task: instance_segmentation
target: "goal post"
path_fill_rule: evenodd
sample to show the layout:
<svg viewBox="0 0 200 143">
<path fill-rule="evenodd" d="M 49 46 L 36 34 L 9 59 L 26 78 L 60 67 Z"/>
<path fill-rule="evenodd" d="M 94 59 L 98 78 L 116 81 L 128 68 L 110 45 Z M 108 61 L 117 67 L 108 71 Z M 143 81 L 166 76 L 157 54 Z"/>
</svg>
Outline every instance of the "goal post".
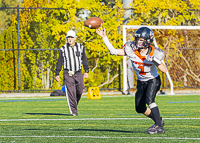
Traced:
<svg viewBox="0 0 200 143">
<path fill-rule="evenodd" d="M 136 30 L 141 27 L 144 26 L 148 27 L 153 30 L 154 30 L 158 29 L 157 30 L 161 29 L 165 30 L 169 29 L 170 30 L 191 30 L 200 29 L 200 26 L 155 26 L 139 25 L 123 25 L 123 45 L 128 41 L 127 38 L 127 30 Z M 129 92 L 127 80 L 128 75 L 127 74 L 127 56 L 124 56 L 123 59 L 123 92 L 124 94 L 128 94 Z M 172 95 L 174 94 L 174 90 L 173 90 L 174 88 L 172 80 L 168 71 L 167 69 L 166 76 L 170 84 L 170 93 L 166 93 Z M 154 45 L 157 47 L 159 47 L 156 41 L 155 36 L 154 38 Z M 164 64 L 166 63 L 162 60 L 162 61 Z M 131 41 L 133 40 L 132 38 Z M 132 34 L 134 34 L 133 32 Z"/>
</svg>

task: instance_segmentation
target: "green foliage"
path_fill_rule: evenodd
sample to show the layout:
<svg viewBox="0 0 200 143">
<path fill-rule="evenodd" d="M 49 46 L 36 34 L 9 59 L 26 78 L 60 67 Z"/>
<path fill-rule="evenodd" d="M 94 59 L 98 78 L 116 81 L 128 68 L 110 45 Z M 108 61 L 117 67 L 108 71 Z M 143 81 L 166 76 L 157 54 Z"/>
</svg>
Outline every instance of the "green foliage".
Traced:
<svg viewBox="0 0 200 143">
<path fill-rule="evenodd" d="M 17 58 L 18 52 L 16 51 L 0 51 L 0 72 L 0 90 L 15 90 L 18 84 L 16 84 L 17 76 L 17 67 L 18 69 Z M 0 45 L 1 49 L 16 49 L 17 47 L 17 38 L 16 31 L 15 27 L 12 26 L 8 28 L 8 29 L 4 31 L 0 37 Z"/>
<path fill-rule="evenodd" d="M 200 19 L 198 12 L 195 12 L 192 10 L 199 9 L 198 7 L 200 6 L 200 1 L 191 0 L 188 2 L 189 1 L 180 0 L 176 1 L 170 0 L 143 0 L 138 0 L 133 2 L 133 11 L 134 15 L 132 21 L 128 24 L 133 25 L 194 25 L 193 21 L 195 17 L 195 25 L 199 25 Z"/>
<path fill-rule="evenodd" d="M 113 6 L 106 6 L 110 4 L 102 5 L 100 0 L 78 0 L 68 1 L 56 0 L 50 1 L 42 0 L 24 0 L 22 7 L 60 8 L 62 9 L 46 9 L 20 10 L 20 38 L 21 42 L 20 49 L 25 49 L 20 51 L 21 69 L 21 89 L 59 89 L 63 84 L 63 82 L 59 84 L 54 80 L 56 64 L 59 51 L 57 50 L 43 50 L 46 49 L 57 49 L 64 45 L 66 41 L 65 36 L 68 30 L 72 29 L 76 31 L 78 37 L 77 42 L 81 43 L 85 46 L 88 59 L 89 59 L 90 73 L 89 79 L 85 80 L 85 87 L 98 86 L 110 80 L 118 74 L 118 65 L 122 63 L 122 57 L 110 55 L 109 51 L 103 43 L 101 37 L 96 34 L 95 29 L 90 29 L 84 26 L 84 20 L 79 15 L 79 11 L 83 11 L 86 10 L 90 12 L 89 17 L 99 16 L 104 22 L 102 26 L 107 30 L 108 37 L 115 48 L 121 48 L 123 43 L 123 38 L 121 33 L 123 21 L 124 9 L 123 11 L 121 1 L 115 1 Z M 200 5 L 199 1 L 191 0 L 189 2 L 178 0 L 179 1 L 166 0 L 162 1 L 158 0 L 139 0 L 133 2 L 133 12 L 134 14 L 128 24 L 133 25 L 193 25 L 191 24 L 199 25 L 199 17 L 198 12 L 193 11 L 190 9 L 198 9 Z M 1 90 L 12 90 L 18 88 L 18 78 L 17 61 L 18 55 L 17 51 L 1 51 L 1 67 L 5 69 L 5 72 L 1 71 L 0 86 Z M 12 23 L 8 29 L 1 35 L 0 40 L 1 49 L 17 49 L 17 33 L 16 29 L 17 23 L 15 14 L 13 17 Z M 109 84 L 102 86 L 105 88 L 112 88 L 116 87 L 115 83 L 117 79 L 116 77 L 113 82 L 114 84 Z M 61 71 L 60 76 L 63 80 L 62 72 Z M 41 51 L 34 50 L 36 49 L 41 49 Z M 163 45 L 159 45 L 163 49 Z M 26 49 L 34 49 L 32 50 L 24 50 Z M 10 36 L 12 32 L 13 36 Z"/>
<path fill-rule="evenodd" d="M 95 0 L 90 0 L 86 1 L 61 1 L 57 1 L 46 4 L 41 2 L 40 5 L 43 7 L 61 7 L 68 10 L 46 10 L 24 11 L 21 15 L 21 40 L 23 49 L 56 49 L 60 47 L 65 44 L 65 36 L 68 30 L 72 29 L 76 31 L 78 38 L 77 42 L 81 43 L 85 46 L 88 59 L 90 59 L 89 63 L 91 70 L 96 65 L 95 60 L 99 58 L 98 70 L 94 70 L 94 73 L 90 71 L 90 77 L 86 80 L 85 85 L 92 86 L 97 86 L 107 80 L 101 76 L 103 70 L 108 74 L 107 67 L 112 69 L 114 66 L 120 64 L 122 57 L 111 56 L 105 45 L 102 44 L 102 40 L 96 33 L 94 29 L 90 29 L 84 26 L 84 21 L 81 20 L 76 14 L 79 9 L 86 9 L 89 11 L 91 11 L 90 16 L 99 16 L 104 22 L 103 26 L 107 29 L 110 34 L 109 36 L 116 48 L 121 48 L 122 39 L 122 35 L 118 34 L 118 27 L 123 23 L 120 19 L 123 15 L 122 5 L 118 1 L 116 7 L 112 9 L 105 6 L 102 6 L 100 2 Z M 56 89 L 60 87 L 53 87 L 58 84 L 56 84 L 54 79 L 55 73 L 55 65 L 57 61 L 58 52 L 42 51 L 30 51 L 24 53 L 24 57 L 25 65 L 24 67 L 28 74 L 24 73 L 25 80 L 29 80 L 27 88 L 41 88 L 44 82 L 42 77 L 45 76 L 47 79 L 47 68 L 49 67 L 52 73 L 50 78 L 51 82 L 50 88 Z M 24 1 L 24 6 L 29 7 L 33 7 L 34 5 L 28 1 Z M 113 70 L 111 75 L 110 73 L 110 79 L 119 71 Z M 95 74 L 98 80 L 94 80 L 94 76 Z M 42 67 L 41 61 L 44 65 Z M 60 74 L 61 78 L 63 76 Z M 111 20 L 111 16 L 113 17 Z"/>
<path fill-rule="evenodd" d="M 11 26 L 12 20 L 12 16 L 15 15 L 15 10 L 11 9 L 3 9 L 1 10 L 0 11 L 0 15 L 1 19 L 0 24 L 0 34 L 2 34 L 4 30 L 5 30 Z M 0 7 L 17 7 L 17 5 L 21 6 L 23 4 L 17 0 L 1 0 L 0 3 Z"/>
</svg>

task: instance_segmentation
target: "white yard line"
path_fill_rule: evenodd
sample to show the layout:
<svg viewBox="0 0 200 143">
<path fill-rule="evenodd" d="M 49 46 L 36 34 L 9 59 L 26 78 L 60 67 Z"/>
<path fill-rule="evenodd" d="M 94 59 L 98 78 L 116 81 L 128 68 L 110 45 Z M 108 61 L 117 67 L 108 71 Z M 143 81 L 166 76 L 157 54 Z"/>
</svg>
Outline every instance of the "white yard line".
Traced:
<svg viewBox="0 0 200 143">
<path fill-rule="evenodd" d="M 149 120 L 149 118 L 84 118 L 80 119 L 0 119 L 0 121 L 49 121 L 49 120 L 51 121 L 56 120 L 60 121 L 61 120 L 73 120 L 71 121 L 76 120 L 76 121 L 89 120 Z M 200 118 L 164 118 L 162 119 L 169 120 L 200 120 Z"/>
<path fill-rule="evenodd" d="M 162 139 L 170 140 L 168 139 L 175 140 L 200 140 L 200 138 L 184 138 L 168 137 L 116 137 L 100 136 L 0 136 L 0 138 L 101 138 L 105 139 L 103 138 L 108 139 L 108 138 L 113 139 L 161 139 L 164 140 Z"/>
<path fill-rule="evenodd" d="M 200 138 L 189 138 L 171 137 L 118 137 L 100 136 L 22 136 L 18 135 L 20 136 L 0 136 L 0 138 L 92 138 L 109 139 L 142 139 L 165 140 L 200 140 Z M 79 121 L 84 120 L 147 120 L 150 118 L 84 118 L 80 119 L 0 119 L 0 121 L 37 121 L 54 120 L 81 120 Z M 162 119 L 175 120 L 199 120 L 200 118 L 164 118 Z"/>
</svg>

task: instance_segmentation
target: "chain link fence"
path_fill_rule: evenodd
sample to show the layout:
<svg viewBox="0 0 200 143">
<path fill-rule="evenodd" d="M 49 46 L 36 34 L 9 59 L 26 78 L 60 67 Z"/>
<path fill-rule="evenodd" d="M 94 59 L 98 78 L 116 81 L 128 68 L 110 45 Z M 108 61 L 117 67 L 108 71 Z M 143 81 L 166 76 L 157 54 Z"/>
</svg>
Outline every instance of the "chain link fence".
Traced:
<svg viewBox="0 0 200 143">
<path fill-rule="evenodd" d="M 0 8 L 1 15 L 10 14 L 6 21 L 1 21 L 0 46 L 0 68 L 2 69 L 0 72 L 0 92 L 43 92 L 61 89 L 64 83 L 65 82 L 57 83 L 55 80 L 55 71 L 60 45 L 66 42 L 63 40 L 57 40 L 55 36 L 51 36 L 51 30 L 49 26 L 50 24 L 48 18 L 52 13 L 52 11 L 61 11 L 66 9 L 52 8 L 23 8 L 18 7 L 14 8 Z M 175 88 L 199 88 L 200 84 L 200 78 L 199 74 L 200 64 L 200 30 L 186 30 L 154 30 L 156 39 L 158 44 L 166 53 L 165 61 L 167 66 Z M 122 71 L 122 62 L 118 64 L 114 63 L 114 60 L 112 66 L 104 65 L 96 66 L 99 59 L 104 60 L 102 56 L 98 58 L 89 58 L 88 60 L 90 67 L 90 80 L 84 80 L 86 89 L 92 86 L 100 86 L 100 89 L 105 90 L 121 90 L 123 84 L 121 78 L 123 74 Z M 136 77 L 131 68 L 128 70 L 130 78 L 133 79 L 129 84 L 130 89 L 136 89 Z M 167 90 L 170 86 L 168 80 L 165 74 L 160 72 L 162 83 L 162 88 Z M 42 14 L 46 15 L 47 19 L 30 19 L 29 15 L 30 15 L 39 11 Z M 60 15 L 58 18 L 55 14 L 54 18 L 64 21 Z M 133 35 L 134 31 L 128 32 Z M 61 75 L 61 79 L 63 82 L 63 78 Z M 64 35 L 67 33 L 60 33 Z M 86 48 L 86 54 L 87 52 L 87 46 Z M 62 70 L 60 74 L 62 75 Z"/>
<path fill-rule="evenodd" d="M 55 77 L 55 70 L 60 48 L 66 41 L 62 39 L 58 40 L 56 36 L 52 36 L 50 25 L 52 24 L 48 18 L 53 15 L 53 19 L 54 18 L 62 23 L 63 21 L 67 21 L 67 16 L 59 11 L 64 11 L 68 12 L 68 9 L 56 8 L 23 8 L 17 7 L 10 7 L 0 8 L 1 15 L 9 14 L 8 20 L 1 23 L 4 27 L 1 31 L 0 36 L 0 55 L 1 59 L 0 64 L 1 71 L 0 72 L 0 92 L 47 92 L 55 90 L 60 90 L 64 84 L 64 80 L 62 75 L 64 71 L 60 71 L 61 83 L 56 82 Z M 92 86 L 99 86 L 103 90 L 121 90 L 121 75 L 120 64 L 109 67 L 106 65 L 100 65 L 96 66 L 99 59 L 104 57 L 100 57 L 98 58 L 88 58 L 89 65 L 90 71 L 90 77 L 88 80 L 84 80 L 85 84 L 85 89 Z M 36 14 L 34 13 L 39 13 L 45 17 L 40 19 L 38 17 L 30 16 Z M 82 42 L 78 37 L 76 42 Z M 66 33 L 60 33 L 65 37 Z M 86 46 L 86 54 L 88 54 Z M 102 62 L 105 59 L 101 59 Z"/>
</svg>

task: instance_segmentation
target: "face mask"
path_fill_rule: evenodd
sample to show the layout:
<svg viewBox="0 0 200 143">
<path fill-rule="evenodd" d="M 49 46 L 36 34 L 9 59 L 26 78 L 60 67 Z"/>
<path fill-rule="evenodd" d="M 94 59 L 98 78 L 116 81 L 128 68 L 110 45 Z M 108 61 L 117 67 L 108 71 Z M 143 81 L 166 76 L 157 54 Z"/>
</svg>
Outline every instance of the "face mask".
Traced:
<svg viewBox="0 0 200 143">
<path fill-rule="evenodd" d="M 142 43 L 140 42 L 141 43 L 137 42 L 140 40 L 136 39 L 135 44 L 136 48 L 138 49 L 142 49 L 143 47 L 143 41 Z"/>
<path fill-rule="evenodd" d="M 139 49 L 143 48 L 143 45 L 141 44 L 136 44 L 137 49 Z"/>
<path fill-rule="evenodd" d="M 150 46 L 150 42 L 147 41 L 149 40 L 146 40 L 141 43 L 142 42 L 138 43 L 138 39 L 136 39 L 136 41 L 135 45 L 137 48 L 138 49 L 144 49 L 149 47 Z"/>
</svg>

